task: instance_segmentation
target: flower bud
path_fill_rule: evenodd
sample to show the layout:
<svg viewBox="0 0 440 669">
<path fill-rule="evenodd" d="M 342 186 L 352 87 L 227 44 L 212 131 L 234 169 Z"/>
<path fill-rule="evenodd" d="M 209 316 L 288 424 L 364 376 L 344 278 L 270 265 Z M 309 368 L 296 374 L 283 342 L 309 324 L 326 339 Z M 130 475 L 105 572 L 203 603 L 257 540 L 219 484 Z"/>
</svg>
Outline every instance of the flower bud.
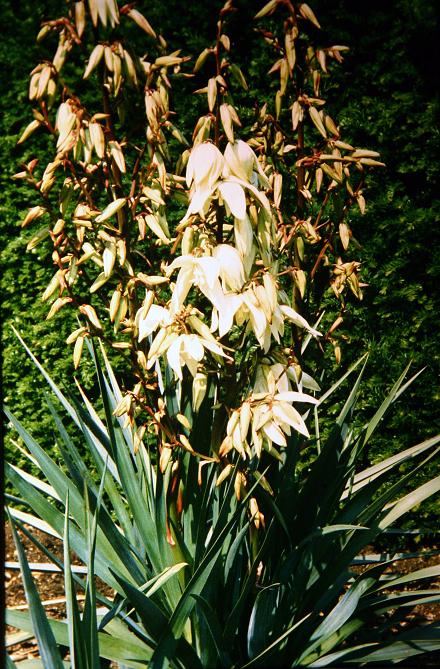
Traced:
<svg viewBox="0 0 440 669">
<path fill-rule="evenodd" d="M 203 373 L 199 372 L 195 375 L 192 386 L 192 407 L 194 412 L 197 413 L 201 405 L 205 396 L 207 388 L 207 375 Z"/>
</svg>

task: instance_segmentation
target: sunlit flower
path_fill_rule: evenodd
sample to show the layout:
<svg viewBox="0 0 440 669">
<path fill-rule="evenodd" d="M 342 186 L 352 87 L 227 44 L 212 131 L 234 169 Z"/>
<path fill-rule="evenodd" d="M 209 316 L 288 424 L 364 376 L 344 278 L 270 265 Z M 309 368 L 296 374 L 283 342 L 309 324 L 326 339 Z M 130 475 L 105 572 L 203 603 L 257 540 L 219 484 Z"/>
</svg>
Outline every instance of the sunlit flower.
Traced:
<svg viewBox="0 0 440 669">
<path fill-rule="evenodd" d="M 256 247 L 254 243 L 253 230 L 249 217 L 246 215 L 242 218 L 235 218 L 234 223 L 234 231 L 235 245 L 242 258 L 246 275 L 249 275 L 254 261 L 256 251 Z"/>
<path fill-rule="evenodd" d="M 186 181 L 189 188 L 193 182 L 196 188 L 200 188 L 205 187 L 212 188 L 219 178 L 222 172 L 224 164 L 224 160 L 223 156 L 216 146 L 209 142 L 205 142 L 194 147 L 190 154 L 186 170 Z"/>
<path fill-rule="evenodd" d="M 227 357 L 220 345 L 211 339 L 206 339 L 195 334 L 181 334 L 179 335 L 175 332 L 171 332 L 164 340 L 163 344 L 151 355 L 152 346 L 150 350 L 148 366 L 150 369 L 161 355 L 166 355 L 168 363 L 178 379 L 183 380 L 183 374 L 182 368 L 187 366 L 192 376 L 196 376 L 199 364 L 203 359 L 205 355 L 205 349 L 223 357 Z"/>
<path fill-rule="evenodd" d="M 186 180 L 188 187 L 192 185 L 192 190 L 189 207 L 182 221 L 187 220 L 192 214 L 199 213 L 200 216 L 204 217 L 215 186 L 222 172 L 224 164 L 224 159 L 221 153 L 213 143 L 205 142 L 198 145 L 192 150 L 187 164 L 186 173 Z"/>
<path fill-rule="evenodd" d="M 223 173 L 227 176 L 231 174 L 250 183 L 256 187 L 260 184 L 265 188 L 269 188 L 269 182 L 254 152 L 248 144 L 242 140 L 238 140 L 233 143 L 228 143 L 224 154 L 226 163 Z"/>
<path fill-rule="evenodd" d="M 180 268 L 173 292 L 172 296 L 170 309 L 172 314 L 178 313 L 181 309 L 185 299 L 192 286 L 197 286 L 200 290 L 218 310 L 222 309 L 223 300 L 224 296 L 219 279 L 220 269 L 220 264 L 217 259 L 209 256 L 197 257 L 190 255 L 185 255 L 177 258 L 169 265 L 166 272 L 169 277 L 175 269 Z"/>
<path fill-rule="evenodd" d="M 197 373 L 199 363 L 203 360 L 205 353 L 205 348 L 218 355 L 225 356 L 221 346 L 196 334 L 182 334 L 176 338 L 168 349 L 166 354 L 168 363 L 175 373 L 177 378 L 181 380 L 183 379 L 182 367 L 187 366 L 192 376 L 195 377 Z"/>
<path fill-rule="evenodd" d="M 229 332 L 232 327 L 234 322 L 234 318 L 241 307 L 243 302 L 243 298 L 242 294 L 232 293 L 232 292 L 224 295 L 220 306 L 212 311 L 211 330 L 213 333 L 218 329 L 220 338 Z"/>
<path fill-rule="evenodd" d="M 142 307 L 138 311 L 135 318 L 135 322 L 139 333 L 138 338 L 140 342 L 151 334 L 160 326 L 165 327 L 172 321 L 168 310 L 161 306 L 152 303 L 154 298 L 152 291 L 148 291 Z"/>
<path fill-rule="evenodd" d="M 263 449 L 276 457 L 281 457 L 274 446 L 287 447 L 287 437 L 291 435 L 292 429 L 309 438 L 309 434 L 302 415 L 292 406 L 292 402 L 317 404 L 318 400 L 301 392 L 291 391 L 285 391 L 276 393 L 254 393 L 237 409 L 231 413 L 227 426 L 227 434 L 220 447 L 220 455 L 224 457 L 233 447 L 243 458 L 252 457 L 251 444 L 255 453 L 259 458 Z M 249 428 L 251 433 L 250 443 L 248 439 Z"/>
<path fill-rule="evenodd" d="M 246 215 L 246 201 L 244 189 L 240 184 L 232 180 L 225 180 L 218 183 L 217 188 L 226 206 L 227 215 L 232 214 L 235 218 L 243 219 Z"/>
<path fill-rule="evenodd" d="M 239 253 L 233 246 L 226 244 L 220 244 L 213 249 L 213 257 L 219 262 L 219 273 L 224 291 L 230 290 L 235 291 L 240 291 L 245 281 L 243 264 Z"/>
</svg>

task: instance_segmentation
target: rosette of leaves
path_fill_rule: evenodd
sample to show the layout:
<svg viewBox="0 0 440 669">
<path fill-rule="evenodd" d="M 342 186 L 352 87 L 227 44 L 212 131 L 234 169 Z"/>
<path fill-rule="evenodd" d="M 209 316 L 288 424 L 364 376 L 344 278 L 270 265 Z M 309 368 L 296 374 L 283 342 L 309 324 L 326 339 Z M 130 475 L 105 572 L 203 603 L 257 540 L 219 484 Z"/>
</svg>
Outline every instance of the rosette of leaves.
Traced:
<svg viewBox="0 0 440 669">
<path fill-rule="evenodd" d="M 255 470 L 249 488 L 237 497 L 233 477 L 221 484 L 223 471 L 215 461 L 200 463 L 183 449 L 176 460 L 158 464 L 156 453 L 114 414 L 123 394 L 104 355 L 104 369 L 93 350 L 105 413 L 97 414 L 84 393 L 65 396 L 31 355 L 57 399 L 48 405 L 54 420 L 59 463 L 39 445 L 9 410 L 6 414 L 24 442 L 28 456 L 41 470 L 36 477 L 11 464 L 5 470 L 18 495 L 7 498 L 29 610 L 7 610 L 7 623 L 37 637 L 41 658 L 35 666 L 101 667 L 109 659 L 121 667 L 236 667 L 323 666 L 397 662 L 439 649 L 438 623 L 408 626 L 408 614 L 414 606 L 439 600 L 439 590 L 429 584 L 440 573 L 438 566 L 401 574 L 400 566 L 407 555 L 365 555 L 365 547 L 400 521 L 406 512 L 440 490 L 440 476 L 403 495 L 402 490 L 424 463 L 438 453 L 439 436 L 432 438 L 362 471 L 357 465 L 359 456 L 374 436 L 387 410 L 407 387 L 403 373 L 370 421 L 361 429 L 353 429 L 352 419 L 363 371 L 352 382 L 352 388 L 328 435 L 319 435 L 319 418 L 331 407 L 334 391 L 362 365 L 364 358 L 322 396 L 316 410 L 316 432 L 320 447 L 306 467 L 300 467 L 302 436 L 293 431 L 282 462 L 264 477 Z M 64 571 L 67 611 L 66 620 L 47 618 L 32 577 L 32 568 Z M 47 556 L 46 564 L 29 567 L 17 529 L 25 533 Z M 33 527 L 64 540 L 64 560 L 60 560 L 34 536 Z M 68 434 L 73 425 L 81 434 L 94 466 L 88 468 Z M 196 426 L 201 441 L 216 428 L 208 411 Z M 388 483 L 390 471 L 408 462 L 411 469 L 392 486 Z M 60 403 L 72 421 L 65 425 L 58 411 Z M 166 403 L 177 400 L 170 392 Z"/>
</svg>

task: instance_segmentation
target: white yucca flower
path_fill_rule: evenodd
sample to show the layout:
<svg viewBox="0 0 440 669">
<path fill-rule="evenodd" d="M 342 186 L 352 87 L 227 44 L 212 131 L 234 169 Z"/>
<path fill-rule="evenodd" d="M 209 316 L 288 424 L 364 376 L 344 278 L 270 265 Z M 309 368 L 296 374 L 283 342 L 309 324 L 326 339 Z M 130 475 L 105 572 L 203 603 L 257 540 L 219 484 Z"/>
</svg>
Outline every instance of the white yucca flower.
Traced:
<svg viewBox="0 0 440 669">
<path fill-rule="evenodd" d="M 177 314 L 181 309 L 188 293 L 193 286 L 197 286 L 216 309 L 221 310 L 223 305 L 224 294 L 222 290 L 219 278 L 220 270 L 220 264 L 217 259 L 209 256 L 197 257 L 190 255 L 185 255 L 177 258 L 169 265 L 166 272 L 169 277 L 175 269 L 180 268 L 179 273 L 173 291 L 171 302 L 171 314 Z"/>
<path fill-rule="evenodd" d="M 217 355 L 223 356 L 225 355 L 219 344 L 195 334 L 182 334 L 174 340 L 168 349 L 166 354 L 168 363 L 175 373 L 176 377 L 181 381 L 183 377 L 182 367 L 187 366 L 192 376 L 196 377 L 199 364 L 204 358 L 206 349 Z"/>
<path fill-rule="evenodd" d="M 272 364 L 259 364 L 257 367 L 253 389 L 254 394 L 258 394 L 260 393 L 273 395 L 278 392 L 284 392 L 292 390 L 290 382 L 288 377 L 286 368 L 280 363 L 274 363 Z"/>
<path fill-rule="evenodd" d="M 253 287 L 251 287 L 243 293 L 243 305 L 238 316 L 239 321 L 243 319 L 243 314 L 245 319 L 249 319 L 250 328 L 252 329 L 257 340 L 266 353 L 269 350 L 271 341 L 271 335 L 270 324 L 258 299 Z"/>
<path fill-rule="evenodd" d="M 241 294 L 231 292 L 224 294 L 220 307 L 214 308 L 212 314 L 210 331 L 215 332 L 218 328 L 219 337 L 222 337 L 230 331 L 234 323 L 234 319 L 243 302 L 243 298 Z"/>
<path fill-rule="evenodd" d="M 194 183 L 196 189 L 211 189 L 218 180 L 222 172 L 224 164 L 224 160 L 223 156 L 217 147 L 213 144 L 209 142 L 205 142 L 194 147 L 190 154 L 187 165 L 186 172 L 186 182 L 189 188 Z"/>
<path fill-rule="evenodd" d="M 139 334 L 138 337 L 139 342 L 146 338 L 151 334 L 159 327 L 165 327 L 171 323 L 171 317 L 169 311 L 164 307 L 152 303 L 152 299 L 153 295 L 151 291 L 148 291 L 146 299 L 143 306 L 138 311 L 135 318 L 135 323 L 138 329 Z"/>
<path fill-rule="evenodd" d="M 224 291 L 230 290 L 233 291 L 240 291 L 245 281 L 244 270 L 242 260 L 239 253 L 233 246 L 226 244 L 220 244 L 213 249 L 213 257 L 219 262 L 219 273 Z"/>
<path fill-rule="evenodd" d="M 257 407 L 253 413 L 252 432 L 252 442 L 257 451 L 263 447 L 270 451 L 275 444 L 284 448 L 287 444 L 286 436 L 291 436 L 292 428 L 299 433 L 308 438 L 309 434 L 305 421 L 299 412 L 292 406 L 292 402 L 317 404 L 319 400 L 301 392 L 285 391 L 266 397 Z"/>
<path fill-rule="evenodd" d="M 297 391 L 268 392 L 254 393 L 237 409 L 232 412 L 227 425 L 227 434 L 220 447 L 220 456 L 226 455 L 233 447 L 244 458 L 253 456 L 249 445 L 248 436 L 249 428 L 251 433 L 250 443 L 253 447 L 253 451 L 259 458 L 263 449 L 276 457 L 280 457 L 274 445 L 284 447 L 288 446 L 286 437 L 291 435 L 293 429 L 304 436 L 310 437 L 304 420 L 300 413 L 292 406 L 292 402 L 317 404 L 318 400 L 309 395 Z"/>
<path fill-rule="evenodd" d="M 218 183 L 217 188 L 221 196 L 223 202 L 226 206 L 226 211 L 227 215 L 231 214 L 238 219 L 243 219 L 246 215 L 246 201 L 245 192 L 242 186 L 234 180 L 225 180 Z"/>
<path fill-rule="evenodd" d="M 228 143 L 224 155 L 226 164 L 223 173 L 225 177 L 231 174 L 258 187 L 260 185 L 265 188 L 269 188 L 269 182 L 254 152 L 248 144 L 242 140 L 238 140 L 233 143 Z"/>
<path fill-rule="evenodd" d="M 277 301 L 277 291 L 275 278 L 269 273 L 263 274 L 263 285 L 254 283 L 242 294 L 242 303 L 236 314 L 235 318 L 238 325 L 242 324 L 249 319 L 249 329 L 253 331 L 258 342 L 265 352 L 269 351 L 272 337 L 279 343 L 284 330 L 284 318 Z"/>
<path fill-rule="evenodd" d="M 291 391 L 295 388 L 302 392 L 304 388 L 313 391 L 320 391 L 320 386 L 309 374 L 294 366 L 284 365 L 278 362 L 270 364 L 268 363 L 258 365 L 257 367 L 253 389 L 254 394 L 273 394 Z"/>
</svg>

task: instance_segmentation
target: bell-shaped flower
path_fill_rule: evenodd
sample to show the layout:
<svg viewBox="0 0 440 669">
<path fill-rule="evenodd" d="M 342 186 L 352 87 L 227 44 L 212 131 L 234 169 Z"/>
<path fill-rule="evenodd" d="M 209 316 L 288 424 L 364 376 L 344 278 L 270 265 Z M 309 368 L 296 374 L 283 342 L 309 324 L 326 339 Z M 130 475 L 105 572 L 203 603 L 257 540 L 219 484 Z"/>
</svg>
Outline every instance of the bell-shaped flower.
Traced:
<svg viewBox="0 0 440 669">
<path fill-rule="evenodd" d="M 292 406 L 292 402 L 301 402 L 317 404 L 318 400 L 301 392 L 284 391 L 273 394 L 262 395 L 262 393 L 255 393 L 250 397 L 257 400 L 252 409 L 252 443 L 258 457 L 263 447 L 275 456 L 280 457 L 273 447 L 273 443 L 284 448 L 287 444 L 286 437 L 291 435 L 291 428 L 306 437 L 310 436 L 304 420 L 300 413 Z M 267 376 L 273 376 L 274 366 L 268 367 Z M 273 378 L 272 382 L 268 382 L 273 388 Z"/>
<path fill-rule="evenodd" d="M 235 315 L 242 305 L 243 301 L 242 295 L 230 292 L 224 295 L 220 307 L 213 309 L 211 324 L 211 332 L 215 332 L 218 328 L 220 337 L 222 337 L 229 332 L 233 325 Z"/>
<path fill-rule="evenodd" d="M 165 326 L 169 324 L 171 320 L 168 310 L 158 305 L 154 304 L 154 292 L 147 289 L 144 301 L 141 307 L 137 312 L 135 318 L 135 324 L 138 330 L 138 340 L 141 341 L 151 334 L 160 326 Z"/>
<path fill-rule="evenodd" d="M 139 333 L 139 342 L 146 338 L 156 330 L 159 326 L 164 327 L 168 325 L 171 320 L 170 315 L 167 309 L 159 305 L 151 304 L 146 314 L 144 307 L 141 307 L 136 314 L 136 322 Z"/>
<path fill-rule="evenodd" d="M 197 257 L 190 255 L 185 255 L 177 258 L 169 265 L 166 272 L 169 277 L 176 268 L 180 268 L 171 299 L 171 305 L 170 310 L 173 315 L 180 311 L 187 295 L 192 286 L 197 286 L 213 305 L 216 309 L 221 310 L 224 296 L 219 279 L 220 269 L 220 265 L 217 259 L 209 256 Z"/>
<path fill-rule="evenodd" d="M 213 144 L 209 142 L 205 142 L 198 145 L 191 151 L 186 170 L 186 180 L 188 187 L 194 182 L 196 189 L 205 187 L 212 189 L 222 173 L 224 162 L 223 156 L 217 147 Z"/>
<path fill-rule="evenodd" d="M 272 315 L 272 319 L 270 325 L 271 333 L 275 340 L 279 343 L 284 332 L 284 320 L 283 315 L 280 308 L 278 304 L 277 304 L 274 311 Z"/>
<path fill-rule="evenodd" d="M 217 189 L 219 192 L 226 206 L 227 214 L 232 214 L 235 218 L 243 219 L 246 215 L 246 202 L 245 193 L 243 187 L 235 181 L 226 180 L 218 183 Z"/>
<path fill-rule="evenodd" d="M 266 353 L 270 347 L 270 325 L 254 291 L 251 287 L 243 293 L 243 303 L 248 309 L 250 324 L 257 340 Z"/>
<path fill-rule="evenodd" d="M 284 392 L 292 390 L 286 371 L 286 367 L 277 362 L 273 364 L 258 364 L 253 389 L 254 394 L 263 393 L 273 395 L 278 392 Z"/>
<path fill-rule="evenodd" d="M 223 290 L 240 291 L 245 281 L 243 264 L 239 253 L 233 246 L 226 244 L 220 244 L 213 249 L 213 257 L 219 262 L 219 272 L 222 283 Z"/>
<path fill-rule="evenodd" d="M 189 188 L 192 184 L 192 190 L 188 209 L 184 217 L 181 222 L 185 221 L 193 214 L 197 213 L 203 218 L 205 217 L 213 192 L 222 172 L 224 165 L 224 160 L 223 156 L 216 146 L 209 142 L 205 142 L 194 147 L 190 154 L 187 165 L 186 172 L 186 182 Z"/>
<path fill-rule="evenodd" d="M 238 140 L 233 143 L 228 143 L 224 154 L 226 163 L 224 171 L 225 176 L 231 174 L 256 186 L 260 183 L 265 188 L 269 188 L 269 182 L 259 162 L 255 153 L 247 143 L 241 140 Z"/>
<path fill-rule="evenodd" d="M 166 354 L 168 363 L 175 373 L 176 377 L 181 381 L 183 377 L 182 367 L 187 366 L 192 376 L 196 377 L 198 366 L 205 354 L 205 348 L 218 355 L 224 356 L 223 350 L 219 344 L 195 334 L 182 334 L 176 338 L 168 349 Z"/>
</svg>

